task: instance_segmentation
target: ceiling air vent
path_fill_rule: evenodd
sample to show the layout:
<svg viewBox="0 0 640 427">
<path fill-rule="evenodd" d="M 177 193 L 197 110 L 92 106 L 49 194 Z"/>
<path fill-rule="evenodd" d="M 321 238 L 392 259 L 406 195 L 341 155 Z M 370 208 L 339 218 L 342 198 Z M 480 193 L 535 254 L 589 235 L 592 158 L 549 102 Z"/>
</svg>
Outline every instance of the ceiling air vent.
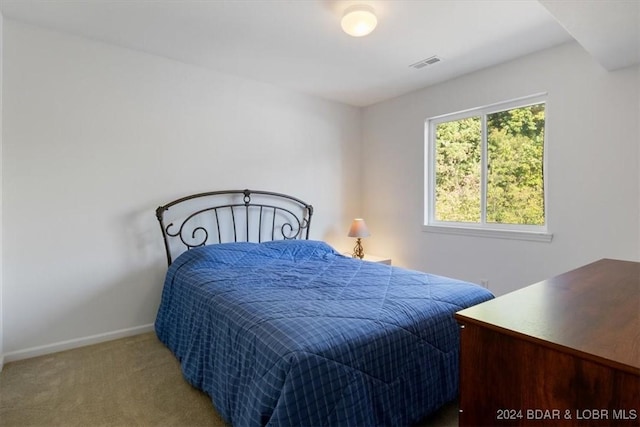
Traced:
<svg viewBox="0 0 640 427">
<path fill-rule="evenodd" d="M 417 69 L 421 69 L 428 66 L 433 65 L 439 62 L 441 62 L 442 59 L 437 56 L 433 56 L 415 63 L 410 65 L 411 68 Z"/>
</svg>

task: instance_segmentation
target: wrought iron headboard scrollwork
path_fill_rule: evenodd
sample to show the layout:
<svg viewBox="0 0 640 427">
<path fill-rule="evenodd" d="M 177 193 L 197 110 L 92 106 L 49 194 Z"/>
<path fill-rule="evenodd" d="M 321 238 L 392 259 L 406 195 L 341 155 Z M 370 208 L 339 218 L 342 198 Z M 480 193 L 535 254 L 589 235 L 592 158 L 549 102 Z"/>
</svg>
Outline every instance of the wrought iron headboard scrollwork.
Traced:
<svg viewBox="0 0 640 427">
<path fill-rule="evenodd" d="M 162 232 L 168 265 L 174 260 L 172 254 L 209 244 L 241 241 L 258 242 L 273 240 L 308 239 L 313 209 L 312 205 L 292 196 L 268 191 L 230 190 L 200 193 L 180 198 L 157 208 L 156 213 Z"/>
</svg>

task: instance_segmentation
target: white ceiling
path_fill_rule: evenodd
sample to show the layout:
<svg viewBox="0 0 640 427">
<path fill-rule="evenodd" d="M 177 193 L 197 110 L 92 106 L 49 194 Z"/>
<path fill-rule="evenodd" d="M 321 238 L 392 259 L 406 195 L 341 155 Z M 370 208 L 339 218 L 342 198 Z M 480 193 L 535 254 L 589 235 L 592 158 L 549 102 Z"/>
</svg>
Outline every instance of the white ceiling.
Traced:
<svg viewBox="0 0 640 427">
<path fill-rule="evenodd" d="M 539 0 L 580 44 L 589 52 L 609 71 L 640 63 L 640 0 L 589 0 Z"/>
<path fill-rule="evenodd" d="M 524 55 L 576 39 L 608 69 L 639 63 L 640 54 L 640 9 L 638 0 L 579 1 L 527 0 L 396 0 L 384 1 L 362 0 L 95 0 L 1 0 L 0 9 L 5 19 L 11 19 L 87 37 L 231 74 L 358 106 L 368 105 Z M 362 2 L 373 7 L 378 15 L 378 28 L 368 37 L 354 38 L 342 33 L 340 19 L 345 7 Z M 418 70 L 408 66 L 434 55 L 441 57 L 443 62 Z"/>
</svg>

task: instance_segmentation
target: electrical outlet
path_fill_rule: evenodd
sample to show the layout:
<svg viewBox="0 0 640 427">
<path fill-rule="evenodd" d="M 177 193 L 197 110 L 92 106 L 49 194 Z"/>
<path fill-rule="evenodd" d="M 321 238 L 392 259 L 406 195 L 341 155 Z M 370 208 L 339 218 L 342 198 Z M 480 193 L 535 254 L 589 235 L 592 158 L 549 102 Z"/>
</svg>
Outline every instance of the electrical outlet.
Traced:
<svg viewBox="0 0 640 427">
<path fill-rule="evenodd" d="M 489 280 L 487 279 L 481 279 L 480 282 L 481 286 L 482 286 L 487 289 L 489 289 Z"/>
</svg>

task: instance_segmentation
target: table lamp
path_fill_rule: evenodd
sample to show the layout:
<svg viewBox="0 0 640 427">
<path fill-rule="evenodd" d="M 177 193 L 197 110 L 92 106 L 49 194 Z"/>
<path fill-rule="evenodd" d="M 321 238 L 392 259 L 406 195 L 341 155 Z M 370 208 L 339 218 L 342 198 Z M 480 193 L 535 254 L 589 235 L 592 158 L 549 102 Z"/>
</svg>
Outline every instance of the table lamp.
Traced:
<svg viewBox="0 0 640 427">
<path fill-rule="evenodd" d="M 370 233 L 366 225 L 365 221 L 361 218 L 357 218 L 353 220 L 353 221 L 349 230 L 348 237 L 356 237 L 357 239 L 356 245 L 354 247 L 353 257 L 363 259 L 364 255 L 364 251 L 361 242 L 361 238 L 370 236 Z"/>
</svg>

